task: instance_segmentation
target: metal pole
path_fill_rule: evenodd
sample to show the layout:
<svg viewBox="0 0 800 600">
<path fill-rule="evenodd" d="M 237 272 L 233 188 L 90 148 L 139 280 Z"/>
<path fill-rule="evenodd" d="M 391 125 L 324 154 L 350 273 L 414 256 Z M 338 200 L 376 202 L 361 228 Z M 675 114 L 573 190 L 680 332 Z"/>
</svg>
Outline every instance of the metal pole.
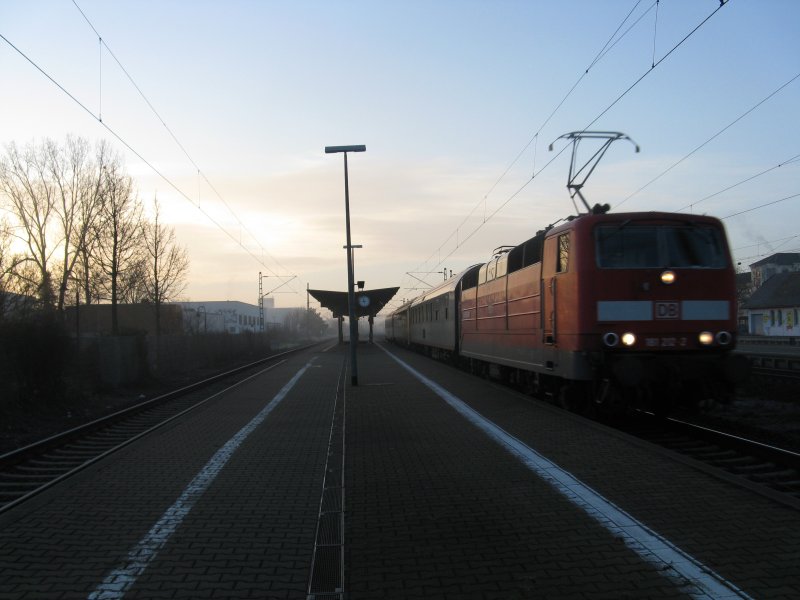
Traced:
<svg viewBox="0 0 800 600">
<path fill-rule="evenodd" d="M 351 385 L 358 386 L 357 354 L 356 352 L 357 338 L 357 323 L 355 319 L 354 277 L 352 258 L 351 236 L 349 202 L 349 190 L 347 156 L 347 152 L 344 152 L 345 196 L 346 218 L 347 267 L 348 269 L 348 305 L 350 336 Z"/>
</svg>

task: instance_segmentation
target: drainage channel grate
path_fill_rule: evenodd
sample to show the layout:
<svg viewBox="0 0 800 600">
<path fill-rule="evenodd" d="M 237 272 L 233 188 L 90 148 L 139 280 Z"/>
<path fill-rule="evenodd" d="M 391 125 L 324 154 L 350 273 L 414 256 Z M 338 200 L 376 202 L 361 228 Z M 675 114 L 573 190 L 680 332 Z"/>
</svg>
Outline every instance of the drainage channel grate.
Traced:
<svg viewBox="0 0 800 600">
<path fill-rule="evenodd" d="M 327 459 L 319 512 L 315 544 L 309 580 L 307 600 L 344 600 L 344 492 L 345 426 L 345 393 L 343 384 L 346 367 L 346 362 L 341 371 L 330 432 Z"/>
</svg>

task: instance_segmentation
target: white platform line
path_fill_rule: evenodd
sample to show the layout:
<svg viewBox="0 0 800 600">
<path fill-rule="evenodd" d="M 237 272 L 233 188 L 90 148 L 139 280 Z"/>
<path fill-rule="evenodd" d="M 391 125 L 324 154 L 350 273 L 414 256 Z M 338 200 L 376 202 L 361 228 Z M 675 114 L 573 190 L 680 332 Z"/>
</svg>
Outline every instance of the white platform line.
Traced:
<svg viewBox="0 0 800 600">
<path fill-rule="evenodd" d="M 486 418 L 439 385 L 417 371 L 380 345 L 388 355 L 434 392 L 470 422 L 498 443 L 575 505 L 596 521 L 658 571 L 671 579 L 681 590 L 694 598 L 712 599 L 741 598 L 751 598 L 746 593 L 636 519 L 545 457 Z"/>
<path fill-rule="evenodd" d="M 112 571 L 95 589 L 89 596 L 89 600 L 106 600 L 121 599 L 158 554 L 189 513 L 197 501 L 213 482 L 236 450 L 281 402 L 315 360 L 314 357 L 298 371 L 294 376 L 253 419 L 241 429 L 221 448 L 212 457 L 188 485 L 173 505 L 168 508 L 143 538 L 128 552 L 126 564 Z"/>
</svg>

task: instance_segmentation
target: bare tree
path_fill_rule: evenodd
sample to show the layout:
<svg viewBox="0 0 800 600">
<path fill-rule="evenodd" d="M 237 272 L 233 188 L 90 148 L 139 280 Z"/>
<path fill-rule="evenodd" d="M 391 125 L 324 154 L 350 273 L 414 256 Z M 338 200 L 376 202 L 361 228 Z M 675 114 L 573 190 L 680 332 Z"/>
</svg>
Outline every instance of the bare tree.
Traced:
<svg viewBox="0 0 800 600">
<path fill-rule="evenodd" d="M 10 287 L 10 281 L 16 265 L 14 257 L 12 257 L 10 250 L 12 235 L 11 227 L 6 219 L 0 220 L 0 320 L 4 317 L 8 303 L 8 294 Z"/>
<path fill-rule="evenodd" d="M 118 303 L 124 294 L 121 288 L 127 283 L 123 276 L 135 266 L 138 251 L 142 237 L 142 206 L 135 192 L 132 179 L 124 173 L 118 161 L 113 161 L 103 171 L 103 180 L 101 188 L 101 204 L 99 218 L 93 229 L 96 243 L 96 253 L 97 265 L 107 278 L 107 286 L 105 290 L 111 303 L 112 327 L 112 334 L 119 334 L 118 311 Z"/>
<path fill-rule="evenodd" d="M 149 224 L 142 222 L 142 239 L 136 251 L 135 255 L 131 259 L 130 266 L 121 275 L 119 288 L 119 299 L 121 303 L 131 304 L 146 303 L 150 302 L 150 298 L 145 283 L 147 275 L 148 264 L 145 250 L 143 247 L 145 228 Z"/>
<path fill-rule="evenodd" d="M 85 139 L 68 136 L 63 146 L 47 139 L 38 146 L 31 144 L 21 151 L 12 143 L 0 163 L 0 188 L 21 232 L 16 236 L 28 246 L 26 260 L 35 265 L 36 270 L 24 269 L 25 274 L 35 273 L 37 295 L 45 304 L 54 304 L 59 311 L 63 309 L 67 290 L 79 260 L 86 257 L 89 234 L 98 214 L 103 168 L 111 155 L 108 145 L 100 142 L 94 161 L 88 143 Z M 28 279 L 30 275 L 19 275 Z"/>
<path fill-rule="evenodd" d="M 55 212 L 61 227 L 60 236 L 61 261 L 58 288 L 57 308 L 62 311 L 69 284 L 77 265 L 82 258 L 86 259 L 92 229 L 99 216 L 100 203 L 104 168 L 110 157 L 110 151 L 107 144 L 101 142 L 98 146 L 94 162 L 91 158 L 89 144 L 86 140 L 69 136 L 63 149 L 51 142 L 46 145 L 47 153 L 47 162 L 56 192 Z"/>
<path fill-rule="evenodd" d="M 148 298 L 155 305 L 156 327 L 156 335 L 160 336 L 161 326 L 161 304 L 175 299 L 184 291 L 189 267 L 189 261 L 186 249 L 177 244 L 174 228 L 164 225 L 161 221 L 160 203 L 154 198 L 154 217 L 152 222 L 144 224 L 144 242 L 146 265 L 144 283 Z"/>
<path fill-rule="evenodd" d="M 56 194 L 50 181 L 46 161 L 46 146 L 42 146 L 38 151 L 32 143 L 21 152 L 13 142 L 7 148 L 6 154 L 0 161 L 0 191 L 6 199 L 7 204 L 19 223 L 22 234 L 14 235 L 26 244 L 28 251 L 26 260 L 34 264 L 37 277 L 37 296 L 44 304 L 52 304 L 53 294 L 49 265 L 53 250 L 49 244 L 49 228 L 54 212 Z"/>
</svg>

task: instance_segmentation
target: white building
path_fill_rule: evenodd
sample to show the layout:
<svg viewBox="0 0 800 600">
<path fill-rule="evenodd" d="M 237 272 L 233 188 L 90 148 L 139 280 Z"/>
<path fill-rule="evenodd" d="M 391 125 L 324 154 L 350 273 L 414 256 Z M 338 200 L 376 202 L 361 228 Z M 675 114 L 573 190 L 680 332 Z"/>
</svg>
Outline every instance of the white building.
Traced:
<svg viewBox="0 0 800 600">
<path fill-rule="evenodd" d="M 743 305 L 742 309 L 746 312 L 748 323 L 748 333 L 757 335 L 778 336 L 800 336 L 800 325 L 798 321 L 800 310 L 800 272 L 784 272 L 773 275 L 762 284 Z"/>
<path fill-rule="evenodd" d="M 217 333 L 226 332 L 232 334 L 261 331 L 259 306 L 238 301 L 206 301 L 204 302 L 184 302 L 178 303 L 183 307 L 184 319 L 184 327 L 187 332 L 208 333 Z M 274 298 L 264 298 L 264 330 L 269 330 L 283 326 L 284 319 L 287 313 L 294 309 L 286 308 L 274 308 Z"/>
</svg>

